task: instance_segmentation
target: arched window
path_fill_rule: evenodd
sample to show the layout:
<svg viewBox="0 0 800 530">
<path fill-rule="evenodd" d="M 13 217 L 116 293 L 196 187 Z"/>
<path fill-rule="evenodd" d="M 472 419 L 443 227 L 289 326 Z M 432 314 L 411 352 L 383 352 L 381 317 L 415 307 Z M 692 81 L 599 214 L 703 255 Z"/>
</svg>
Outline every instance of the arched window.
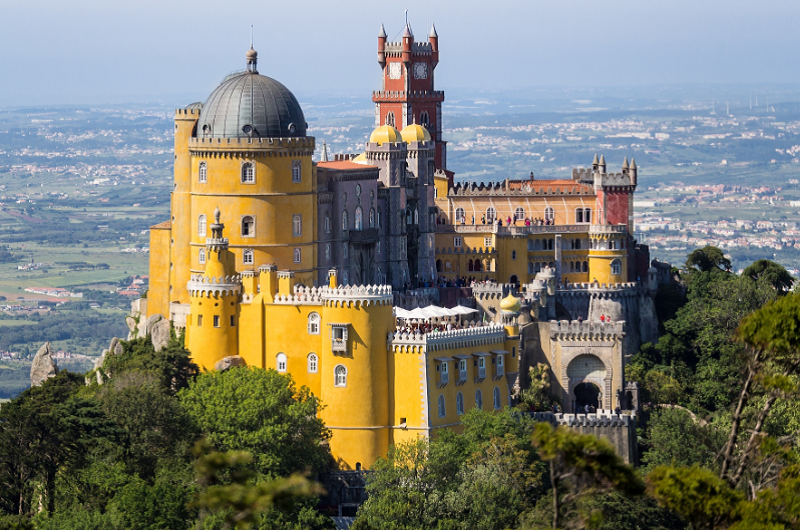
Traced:
<svg viewBox="0 0 800 530">
<path fill-rule="evenodd" d="M 298 264 L 301 263 L 301 249 L 299 248 L 295 248 L 293 253 L 294 255 L 294 263 Z"/>
<path fill-rule="evenodd" d="M 298 159 L 292 162 L 292 183 L 301 183 L 301 163 Z"/>
<path fill-rule="evenodd" d="M 436 262 L 436 271 L 438 272 L 442 272 L 442 261 L 441 259 L 437 259 Z"/>
<path fill-rule="evenodd" d="M 299 214 L 293 214 L 292 217 L 292 233 L 293 237 L 298 237 L 302 236 L 302 216 Z"/>
<path fill-rule="evenodd" d="M 254 172 L 254 166 L 252 162 L 247 162 L 242 165 L 241 174 L 241 179 L 242 183 L 254 183 L 255 179 Z"/>
<path fill-rule="evenodd" d="M 206 252 L 204 248 L 200 248 L 198 255 L 200 265 L 201 264 L 205 264 L 206 262 Z"/>
<path fill-rule="evenodd" d="M 406 223 L 407 225 L 411 225 L 412 223 L 412 214 L 410 209 L 407 209 L 406 212 Z"/>
<path fill-rule="evenodd" d="M 463 415 L 464 413 L 464 400 L 462 392 L 458 392 L 456 397 L 457 413 L 459 415 Z"/>
<path fill-rule="evenodd" d="M 313 353 L 309 354 L 307 359 L 308 363 L 308 373 L 317 373 L 318 369 L 318 358 L 316 354 Z"/>
<path fill-rule="evenodd" d="M 550 239 L 547 241 L 548 245 L 548 250 L 554 250 L 554 239 Z"/>
<path fill-rule="evenodd" d="M 523 208 L 521 207 L 516 207 L 514 217 L 515 221 L 523 221 L 525 218 L 525 212 Z"/>
<path fill-rule="evenodd" d="M 620 260 L 616 259 L 611 262 L 611 274 L 614 275 L 619 275 L 621 272 L 621 264 Z"/>
<path fill-rule="evenodd" d="M 554 209 L 551 207 L 547 207 L 544 212 L 545 220 L 549 221 L 553 221 L 554 217 Z"/>
<path fill-rule="evenodd" d="M 589 272 L 588 267 L 588 263 L 587 261 L 583 261 L 582 264 L 582 272 Z"/>
<path fill-rule="evenodd" d="M 496 217 L 496 211 L 494 207 L 488 207 L 486 211 L 486 219 L 487 223 L 493 223 Z"/>
<path fill-rule="evenodd" d="M 355 211 L 355 230 L 362 230 L 363 228 L 363 213 L 362 209 L 359 205 Z"/>
<path fill-rule="evenodd" d="M 388 112 L 385 119 L 385 124 L 388 125 L 394 126 L 395 124 L 395 116 L 393 112 Z"/>
<path fill-rule="evenodd" d="M 534 272 L 534 266 L 533 262 L 529 262 L 528 265 L 528 274 L 533 274 Z"/>
<path fill-rule="evenodd" d="M 455 219 L 456 223 L 460 222 L 465 221 L 465 210 L 460 207 L 456 209 L 455 214 Z"/>
<path fill-rule="evenodd" d="M 541 250 L 541 241 L 538 239 L 537 238 L 534 242 L 534 247 L 533 245 L 534 250 Z"/>
<path fill-rule="evenodd" d="M 577 249 L 581 249 L 581 240 L 579 239 L 575 239 L 574 242 L 574 248 Z"/>
<path fill-rule="evenodd" d="M 198 218 L 198 235 L 201 236 L 206 236 L 206 231 L 207 227 L 206 220 L 206 216 L 201 214 Z"/>
<path fill-rule="evenodd" d="M 308 317 L 308 333 L 314 335 L 320 334 L 320 323 L 321 319 L 319 314 L 315 312 L 311 312 Z"/>
<path fill-rule="evenodd" d="M 252 265 L 254 262 L 254 254 L 253 250 L 249 249 L 247 249 L 243 251 L 243 264 L 248 265 Z"/>
<path fill-rule="evenodd" d="M 540 262 L 536 262 L 534 268 L 534 274 L 541 272 L 541 264 Z"/>
<path fill-rule="evenodd" d="M 512 260 L 516 260 L 517 255 L 516 250 L 512 250 L 511 257 Z"/>
<path fill-rule="evenodd" d="M 570 261 L 570 272 L 575 272 L 575 262 Z"/>
<path fill-rule="evenodd" d="M 501 398 L 500 391 L 499 387 L 494 387 L 493 392 L 493 406 L 495 410 L 497 410 L 501 408 Z"/>
<path fill-rule="evenodd" d="M 374 228 L 375 226 L 375 210 L 371 208 L 369 214 L 369 228 Z"/>
<path fill-rule="evenodd" d="M 414 224 L 419 224 L 419 212 L 417 208 L 415 208 L 414 213 Z"/>
<path fill-rule="evenodd" d="M 474 271 L 473 270 L 473 262 L 470 258 L 470 260 L 468 260 L 467 267 L 468 272 Z"/>
<path fill-rule="evenodd" d="M 198 179 L 200 183 L 206 183 L 207 181 L 207 166 L 206 162 L 200 162 L 198 170 Z"/>
<path fill-rule="evenodd" d="M 348 214 L 347 210 L 344 210 L 342 214 L 342 230 L 347 231 L 349 228 L 348 218 Z"/>
<path fill-rule="evenodd" d="M 477 409 L 481 410 L 482 408 L 482 393 L 480 389 L 477 389 L 475 393 L 475 405 Z"/>
<path fill-rule="evenodd" d="M 376 227 L 379 228 L 380 228 L 381 224 L 381 209 L 382 208 L 378 207 L 376 217 Z"/>
<path fill-rule="evenodd" d="M 243 216 L 241 224 L 241 235 L 244 237 L 253 237 L 255 234 L 255 227 L 254 218 L 250 216 Z"/>
<path fill-rule="evenodd" d="M 592 212 L 591 208 L 585 208 L 583 214 L 583 222 L 586 223 L 591 223 L 592 221 Z"/>
<path fill-rule="evenodd" d="M 533 240 L 530 240 L 530 238 L 527 242 L 527 248 L 529 252 L 533 250 Z"/>
<path fill-rule="evenodd" d="M 337 365 L 334 372 L 335 379 L 334 383 L 336 387 L 347 387 L 347 370 L 345 366 L 341 365 Z"/>
<path fill-rule="evenodd" d="M 420 124 L 426 127 L 429 123 L 429 115 L 427 111 L 422 111 L 420 115 Z"/>
<path fill-rule="evenodd" d="M 325 217 L 325 232 L 330 234 L 331 230 L 331 221 L 330 214 L 326 212 Z"/>
<path fill-rule="evenodd" d="M 446 415 L 445 399 L 443 395 L 440 394 L 438 398 L 438 413 L 439 417 L 445 417 Z"/>
<path fill-rule="evenodd" d="M 279 353 L 276 357 L 276 368 L 278 372 L 285 373 L 287 370 L 287 356 L 283 353 Z"/>
</svg>

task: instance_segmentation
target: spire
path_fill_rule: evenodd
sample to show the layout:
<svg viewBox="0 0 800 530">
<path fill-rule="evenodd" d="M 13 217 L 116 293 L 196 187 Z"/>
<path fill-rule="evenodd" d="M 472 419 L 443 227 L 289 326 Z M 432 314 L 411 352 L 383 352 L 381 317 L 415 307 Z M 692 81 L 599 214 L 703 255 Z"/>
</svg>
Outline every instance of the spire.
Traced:
<svg viewBox="0 0 800 530">
<path fill-rule="evenodd" d="M 435 24 L 433 24 L 432 23 L 431 28 L 429 35 L 430 38 L 438 38 L 438 35 L 435 28 Z"/>
<path fill-rule="evenodd" d="M 257 53 L 251 45 L 251 48 L 247 51 L 246 56 L 246 65 L 247 63 L 246 71 L 253 73 L 258 73 L 257 68 Z"/>
<path fill-rule="evenodd" d="M 592 163 L 593 165 L 597 165 L 599 163 L 598 161 L 598 157 L 596 153 L 595 152 L 594 158 Z"/>
<path fill-rule="evenodd" d="M 637 169 L 637 168 L 634 157 L 633 159 L 632 157 L 631 162 L 630 169 Z"/>
<path fill-rule="evenodd" d="M 625 157 L 624 162 L 622 168 L 624 170 L 628 169 L 629 167 L 628 161 L 627 157 Z"/>
<path fill-rule="evenodd" d="M 601 166 L 605 166 L 606 164 L 604 157 L 604 154 L 601 154 L 599 163 Z"/>
<path fill-rule="evenodd" d="M 378 37 L 379 38 L 387 38 L 387 35 L 385 31 L 384 25 L 382 22 L 380 31 Z"/>
<path fill-rule="evenodd" d="M 408 10 L 405 10 L 406 25 L 404 30 L 403 37 L 409 37 L 413 38 L 413 33 L 411 30 L 410 25 L 408 21 Z"/>
<path fill-rule="evenodd" d="M 321 156 L 321 162 L 328 162 L 328 155 L 327 148 L 325 140 L 323 140 L 323 146 Z"/>
</svg>

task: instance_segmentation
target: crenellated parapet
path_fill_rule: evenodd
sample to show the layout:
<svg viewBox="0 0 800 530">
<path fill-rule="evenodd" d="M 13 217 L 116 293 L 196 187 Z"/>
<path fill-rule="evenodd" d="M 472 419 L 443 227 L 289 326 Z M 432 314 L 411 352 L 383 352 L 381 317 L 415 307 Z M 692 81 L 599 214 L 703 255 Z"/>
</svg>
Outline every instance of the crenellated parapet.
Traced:
<svg viewBox="0 0 800 530">
<path fill-rule="evenodd" d="M 613 322 L 565 320 L 561 321 L 550 320 L 550 336 L 551 340 L 589 341 L 608 341 L 621 340 L 625 335 L 624 329 L 625 325 L 624 321 Z"/>
<path fill-rule="evenodd" d="M 237 275 L 220 277 L 210 277 L 198 274 L 192 275 L 190 280 L 186 286 L 192 297 L 208 297 L 216 295 L 226 296 L 231 295 L 239 295 L 242 291 L 241 276 Z"/>
<path fill-rule="evenodd" d="M 282 138 L 278 137 L 268 138 L 255 137 L 251 138 L 214 138 L 202 136 L 189 138 L 189 151 L 191 155 L 201 158 L 230 158 L 245 157 L 249 158 L 262 157 L 285 157 L 308 156 L 313 155 L 315 148 L 315 138 L 309 136 L 293 138 Z"/>
<path fill-rule="evenodd" d="M 455 248 L 451 247 L 443 248 L 435 248 L 435 254 L 477 254 L 489 256 L 498 254 L 496 248 L 472 247 L 464 246 Z"/>
<path fill-rule="evenodd" d="M 506 336 L 506 330 L 504 326 L 495 324 L 487 324 L 489 325 L 445 331 L 424 333 L 398 331 L 394 333 L 389 333 L 387 340 L 387 345 L 390 350 L 400 352 L 421 353 L 479 346 L 490 346 L 504 343 Z"/>
<path fill-rule="evenodd" d="M 322 287 L 320 295 L 323 305 L 335 307 L 345 307 L 379 305 L 391 305 L 393 298 L 392 289 L 390 285 L 368 285 L 364 286 L 340 286 L 335 288 L 327 287 Z"/>
<path fill-rule="evenodd" d="M 566 180 L 529 180 L 525 181 L 513 180 L 505 180 L 500 182 L 480 183 L 471 182 L 455 184 L 448 192 L 448 196 L 456 197 L 461 196 L 556 196 L 594 196 L 594 189 L 588 185 Z"/>
</svg>

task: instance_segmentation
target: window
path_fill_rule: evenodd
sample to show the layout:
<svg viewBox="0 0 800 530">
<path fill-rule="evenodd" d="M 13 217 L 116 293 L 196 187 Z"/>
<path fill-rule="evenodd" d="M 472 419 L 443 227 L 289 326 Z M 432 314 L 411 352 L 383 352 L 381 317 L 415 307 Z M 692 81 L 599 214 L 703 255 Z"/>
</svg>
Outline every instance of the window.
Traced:
<svg viewBox="0 0 800 530">
<path fill-rule="evenodd" d="M 200 265 L 201 264 L 205 264 L 206 262 L 206 253 L 205 249 L 201 248 L 198 255 Z"/>
<path fill-rule="evenodd" d="M 464 413 L 464 400 L 462 392 L 458 392 L 456 398 L 457 414 L 459 415 L 463 415 Z"/>
<path fill-rule="evenodd" d="M 204 315 L 198 315 L 197 320 L 197 326 L 200 327 L 202 326 L 203 316 Z"/>
<path fill-rule="evenodd" d="M 579 224 L 584 222 L 583 219 L 583 208 L 577 208 L 575 211 L 575 222 Z"/>
<path fill-rule="evenodd" d="M 455 215 L 455 219 L 456 223 L 465 222 L 465 210 L 460 207 L 456 209 Z"/>
<path fill-rule="evenodd" d="M 501 408 L 501 402 L 500 391 L 499 387 L 495 387 L 493 390 L 493 405 L 496 410 Z"/>
<path fill-rule="evenodd" d="M 359 205 L 355 211 L 355 230 L 359 231 L 363 229 L 363 214 L 362 209 Z"/>
<path fill-rule="evenodd" d="M 348 246 L 346 242 L 343 246 L 342 252 L 342 256 L 345 258 L 349 257 L 348 256 Z"/>
<path fill-rule="evenodd" d="M 330 244 L 326 244 L 325 249 L 325 254 L 326 260 L 330 260 L 331 258 L 331 246 Z"/>
<path fill-rule="evenodd" d="M 206 183 L 207 181 L 207 164 L 204 162 L 200 162 L 198 170 L 198 179 L 200 183 Z"/>
<path fill-rule="evenodd" d="M 547 207 L 544 212 L 545 220 L 549 221 L 553 221 L 554 217 L 554 209 L 551 207 Z"/>
<path fill-rule="evenodd" d="M 342 230 L 347 231 L 349 228 L 348 218 L 348 214 L 347 210 L 344 210 L 342 214 Z"/>
<path fill-rule="evenodd" d="M 214 315 L 213 318 L 213 327 L 218 328 L 220 327 L 220 319 L 219 315 Z"/>
<path fill-rule="evenodd" d="M 395 117 L 393 112 L 388 112 L 385 119 L 385 124 L 387 125 L 394 126 L 395 124 Z"/>
<path fill-rule="evenodd" d="M 408 225 L 412 224 L 412 214 L 410 209 L 407 209 L 406 212 L 406 224 Z"/>
<path fill-rule="evenodd" d="M 244 237 L 251 237 L 255 236 L 255 224 L 253 216 L 243 216 L 241 224 L 241 235 Z"/>
<path fill-rule="evenodd" d="M 346 286 L 349 286 L 349 282 L 348 271 L 346 270 L 345 269 L 342 273 L 342 284 Z"/>
<path fill-rule="evenodd" d="M 318 369 L 318 358 L 316 354 L 312 353 L 308 355 L 308 373 L 317 373 Z"/>
<path fill-rule="evenodd" d="M 206 220 L 206 216 L 201 214 L 198 218 L 198 235 L 201 236 L 206 236 L 206 226 L 207 228 Z"/>
<path fill-rule="evenodd" d="M 429 123 L 429 115 L 427 111 L 422 111 L 420 115 L 420 124 L 426 127 Z"/>
<path fill-rule="evenodd" d="M 438 198 L 438 188 L 434 187 L 434 198 Z"/>
<path fill-rule="evenodd" d="M 481 410 L 482 408 L 482 393 L 480 389 L 477 389 L 475 393 L 475 405 L 477 409 Z"/>
<path fill-rule="evenodd" d="M 299 248 L 295 248 L 294 251 L 294 263 L 298 264 L 301 263 L 301 249 Z"/>
<path fill-rule="evenodd" d="M 414 224 L 419 224 L 419 212 L 417 208 L 415 208 L 414 213 Z"/>
<path fill-rule="evenodd" d="M 574 249 L 581 249 L 581 240 L 579 239 L 575 239 L 574 242 Z"/>
<path fill-rule="evenodd" d="M 253 265 L 254 263 L 254 251 L 251 249 L 247 249 L 243 251 L 243 264 L 246 265 Z"/>
<path fill-rule="evenodd" d="M 484 240 L 484 247 L 488 249 L 489 248 L 492 246 L 492 238 L 490 237 L 485 237 Z"/>
<path fill-rule="evenodd" d="M 488 207 L 486 211 L 486 222 L 489 223 L 493 223 L 496 218 L 496 211 L 494 207 Z"/>
<path fill-rule="evenodd" d="M 462 239 L 460 236 L 456 236 L 453 240 L 453 246 L 457 248 L 460 248 L 462 245 Z"/>
<path fill-rule="evenodd" d="M 376 253 L 379 254 L 381 253 L 381 243 L 382 242 L 378 241 L 376 243 Z"/>
<path fill-rule="evenodd" d="M 582 266 L 582 272 L 589 272 L 588 267 L 588 263 L 587 261 L 583 261 Z"/>
<path fill-rule="evenodd" d="M 247 162 L 242 165 L 241 174 L 241 179 L 242 183 L 250 184 L 255 182 L 254 174 L 254 166 L 252 162 Z"/>
<path fill-rule="evenodd" d="M 308 334 L 315 335 L 320 334 L 320 323 L 321 319 L 319 314 L 315 312 L 311 312 L 308 317 Z"/>
<path fill-rule="evenodd" d="M 347 381 L 347 369 L 342 365 L 338 365 L 335 369 L 335 387 L 346 387 Z"/>
<path fill-rule="evenodd" d="M 230 323 L 231 327 L 235 327 L 235 316 L 231 315 L 230 318 Z"/>
<path fill-rule="evenodd" d="M 375 226 L 375 210 L 371 208 L 369 214 L 369 228 L 374 228 Z"/>
<path fill-rule="evenodd" d="M 331 231 L 331 221 L 330 214 L 326 212 L 325 216 L 325 220 L 324 224 L 326 233 L 330 233 Z"/>
<path fill-rule="evenodd" d="M 287 370 L 287 356 L 283 353 L 279 353 L 276 357 L 276 368 L 278 372 L 285 373 Z"/>
<path fill-rule="evenodd" d="M 292 183 L 301 183 L 301 162 L 297 160 L 292 162 Z"/>
<path fill-rule="evenodd" d="M 523 221 L 525 218 L 525 212 L 523 208 L 521 207 L 516 207 L 514 217 L 516 221 Z"/>
<path fill-rule="evenodd" d="M 516 260 L 517 254 L 516 250 L 512 250 L 511 257 L 512 260 Z"/>
<path fill-rule="evenodd" d="M 292 233 L 293 237 L 298 237 L 302 236 L 302 216 L 299 214 L 293 214 L 292 217 Z"/>
<path fill-rule="evenodd" d="M 360 197 L 362 189 L 360 184 L 357 184 L 356 187 L 356 196 L 359 197 Z"/>
<path fill-rule="evenodd" d="M 619 275 L 621 272 L 621 264 L 620 260 L 616 259 L 611 262 L 611 274 L 614 275 Z"/>
<path fill-rule="evenodd" d="M 444 396 L 440 394 L 438 398 L 438 413 L 439 417 L 445 417 L 446 415 L 445 400 Z"/>
<path fill-rule="evenodd" d="M 380 228 L 381 224 L 381 211 L 380 206 L 377 211 L 376 218 L 376 227 L 379 228 Z"/>
</svg>

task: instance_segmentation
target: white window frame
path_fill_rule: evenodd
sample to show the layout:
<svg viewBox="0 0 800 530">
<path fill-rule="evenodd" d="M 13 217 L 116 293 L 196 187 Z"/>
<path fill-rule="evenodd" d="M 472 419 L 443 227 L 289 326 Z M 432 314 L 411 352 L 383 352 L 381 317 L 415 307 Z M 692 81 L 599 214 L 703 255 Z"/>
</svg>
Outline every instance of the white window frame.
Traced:
<svg viewBox="0 0 800 530">
<path fill-rule="evenodd" d="M 614 259 L 611 263 L 610 265 L 611 269 L 611 274 L 614 275 L 620 275 L 621 273 L 621 261 L 618 259 Z"/>
<path fill-rule="evenodd" d="M 453 241 L 453 245 L 455 248 L 459 248 L 462 247 L 462 237 L 458 236 L 454 236 Z"/>
<path fill-rule="evenodd" d="M 475 393 L 475 405 L 476 409 L 483 410 L 483 406 L 482 393 L 481 389 L 477 389 Z"/>
<path fill-rule="evenodd" d="M 554 208 L 553 208 L 549 206 L 545 208 L 544 212 L 544 216 L 545 220 L 551 221 L 554 220 L 555 213 Z"/>
<path fill-rule="evenodd" d="M 491 206 L 487 208 L 486 213 L 486 220 L 487 224 L 492 224 L 497 218 L 497 214 L 496 209 L 492 206 Z"/>
<path fill-rule="evenodd" d="M 492 238 L 490 237 L 484 237 L 484 248 L 489 249 L 487 248 L 491 248 L 492 244 Z"/>
<path fill-rule="evenodd" d="M 207 222 L 206 217 L 203 213 L 198 218 L 198 236 L 203 237 L 207 236 Z"/>
<path fill-rule="evenodd" d="M 376 242 L 376 253 L 379 254 L 381 253 L 381 244 L 380 240 Z"/>
<path fill-rule="evenodd" d="M 256 178 L 255 169 L 255 165 L 252 161 L 242 162 L 241 171 L 241 183 L 250 185 L 251 184 L 255 184 Z"/>
<path fill-rule="evenodd" d="M 464 414 L 464 400 L 462 392 L 458 392 L 456 397 L 456 401 L 457 415 L 460 415 L 459 416 Z"/>
<path fill-rule="evenodd" d="M 514 220 L 517 221 L 523 221 L 525 218 L 525 212 L 524 208 L 520 207 L 515 208 L 514 216 Z"/>
<path fill-rule="evenodd" d="M 251 249 L 245 249 L 243 252 L 243 256 L 242 260 L 244 265 L 253 265 L 254 263 L 254 251 Z"/>
<path fill-rule="evenodd" d="M 302 183 L 302 166 L 301 161 L 297 160 L 292 161 L 292 183 Z"/>
<path fill-rule="evenodd" d="M 358 206 L 355 211 L 355 216 L 354 229 L 357 231 L 363 230 L 363 212 L 362 207 Z"/>
<path fill-rule="evenodd" d="M 308 373 L 314 373 L 314 374 L 318 373 L 318 367 L 319 359 L 316 354 L 312 352 L 308 355 L 308 359 L 307 366 Z"/>
<path fill-rule="evenodd" d="M 460 223 L 463 219 L 465 223 L 465 220 L 466 216 L 464 208 L 458 207 L 455 212 L 455 219 L 456 223 Z"/>
<path fill-rule="evenodd" d="M 201 183 L 207 183 L 207 166 L 206 162 L 203 161 L 199 163 L 198 170 L 198 182 Z"/>
<path fill-rule="evenodd" d="M 445 417 L 446 415 L 446 404 L 444 395 L 440 394 L 437 400 L 438 410 L 438 416 L 441 417 Z"/>
<path fill-rule="evenodd" d="M 302 214 L 292 214 L 292 237 L 302 237 Z"/>
<path fill-rule="evenodd" d="M 288 359 L 285 353 L 280 352 L 276 356 L 276 370 L 280 373 L 286 373 L 288 370 Z"/>
<path fill-rule="evenodd" d="M 255 237 L 256 231 L 256 227 L 255 216 L 251 215 L 245 215 L 241 217 L 240 228 L 241 237 L 247 238 L 251 238 Z M 252 225 L 246 235 L 245 233 L 245 224 L 249 218 Z"/>
<path fill-rule="evenodd" d="M 295 248 L 293 253 L 294 257 L 294 263 L 297 264 L 301 263 L 301 249 L 299 248 Z"/>
<path fill-rule="evenodd" d="M 198 256 L 198 260 L 201 265 L 206 263 L 206 249 L 202 247 L 199 251 Z"/>
<path fill-rule="evenodd" d="M 320 327 L 321 319 L 320 315 L 316 312 L 311 312 L 308 316 L 308 334 L 313 335 L 320 335 Z"/>
<path fill-rule="evenodd" d="M 347 387 L 347 381 L 348 371 L 345 366 L 340 364 L 334 368 L 334 386 L 336 387 L 343 388 Z"/>
<path fill-rule="evenodd" d="M 501 407 L 501 395 L 499 387 L 495 386 L 493 390 L 493 408 L 498 411 Z"/>
</svg>

